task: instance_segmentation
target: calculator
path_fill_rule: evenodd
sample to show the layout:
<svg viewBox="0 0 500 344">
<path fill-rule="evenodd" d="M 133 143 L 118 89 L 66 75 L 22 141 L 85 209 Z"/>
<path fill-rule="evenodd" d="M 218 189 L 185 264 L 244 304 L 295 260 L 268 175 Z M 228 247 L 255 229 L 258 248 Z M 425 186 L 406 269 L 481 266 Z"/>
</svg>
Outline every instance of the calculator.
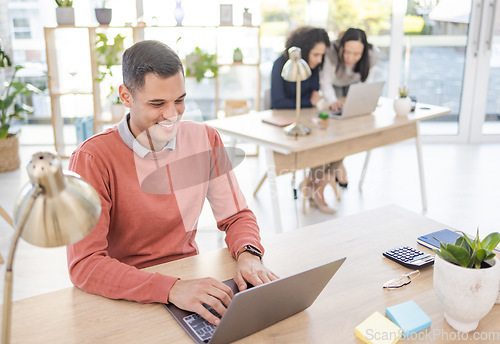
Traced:
<svg viewBox="0 0 500 344">
<path fill-rule="evenodd" d="M 415 248 L 408 246 L 404 246 L 392 249 L 385 252 L 384 251 L 382 255 L 408 268 L 415 269 L 423 268 L 432 265 L 434 262 L 434 256 L 421 251 Z"/>
</svg>

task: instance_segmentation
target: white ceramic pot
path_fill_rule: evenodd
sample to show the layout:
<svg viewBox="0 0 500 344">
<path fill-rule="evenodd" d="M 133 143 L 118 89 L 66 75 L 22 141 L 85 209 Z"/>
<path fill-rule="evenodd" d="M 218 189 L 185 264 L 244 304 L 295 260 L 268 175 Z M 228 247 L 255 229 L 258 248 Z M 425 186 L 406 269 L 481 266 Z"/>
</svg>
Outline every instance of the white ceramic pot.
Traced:
<svg viewBox="0 0 500 344">
<path fill-rule="evenodd" d="M 75 19 L 74 8 L 72 7 L 56 7 L 56 18 L 58 25 L 75 25 Z"/>
<path fill-rule="evenodd" d="M 480 321 L 492 308 L 497 298 L 500 279 L 500 261 L 496 258 L 487 262 L 492 266 L 488 268 L 474 269 L 461 267 L 450 263 L 442 259 L 436 255 L 434 266 L 434 271 L 433 282 L 436 295 L 443 308 L 446 321 L 457 331 L 466 333 L 476 329 Z"/>
<path fill-rule="evenodd" d="M 112 104 L 111 105 L 111 109 L 110 109 L 112 117 L 112 120 L 121 120 L 123 117 L 125 113 L 125 106 L 124 108 L 123 104 L 118 104 L 114 103 Z"/>
<path fill-rule="evenodd" d="M 405 116 L 409 114 L 411 110 L 411 100 L 408 96 L 404 98 L 398 98 L 394 100 L 394 109 L 396 113 L 396 115 L 401 116 Z"/>
</svg>

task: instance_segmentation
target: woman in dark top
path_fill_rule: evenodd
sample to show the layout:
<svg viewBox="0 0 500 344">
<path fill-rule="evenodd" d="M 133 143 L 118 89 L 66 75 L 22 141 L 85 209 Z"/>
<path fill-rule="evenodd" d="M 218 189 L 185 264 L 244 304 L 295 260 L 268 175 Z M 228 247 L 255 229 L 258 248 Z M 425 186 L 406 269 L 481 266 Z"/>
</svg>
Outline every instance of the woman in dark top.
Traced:
<svg viewBox="0 0 500 344">
<path fill-rule="evenodd" d="M 288 58 L 288 49 L 292 47 L 297 47 L 301 49 L 302 57 L 308 64 L 312 72 L 311 76 L 307 79 L 301 82 L 301 107 L 308 108 L 316 106 L 322 98 L 319 92 L 319 72 L 322 67 L 326 50 L 330 47 L 330 41 L 327 32 L 323 29 L 306 26 L 297 29 L 290 33 L 286 41 L 286 47 L 282 54 L 274 63 L 272 71 L 271 86 L 271 108 L 276 109 L 294 109 L 296 106 L 296 83 L 286 81 L 280 76 L 284 65 Z M 300 188 L 304 197 L 310 199 L 310 204 L 317 207 L 322 211 L 328 213 L 335 213 L 334 209 L 328 207 L 323 196 L 323 191 L 326 185 L 329 181 L 324 178 L 319 181 L 312 173 L 306 180 L 302 182 Z"/>
<path fill-rule="evenodd" d="M 326 50 L 330 45 L 330 41 L 327 33 L 324 29 L 305 26 L 292 31 L 289 35 L 286 41 L 286 47 L 280 57 L 275 61 L 272 69 L 271 88 L 271 108 L 276 109 L 294 109 L 296 104 L 296 83 L 286 81 L 280 76 L 284 65 L 288 59 L 288 49 L 292 47 L 297 47 L 301 49 L 302 57 L 308 64 L 311 69 L 312 73 L 311 77 L 301 82 L 301 107 L 312 107 L 316 105 L 321 98 L 319 94 L 319 70 L 321 67 Z"/>
</svg>

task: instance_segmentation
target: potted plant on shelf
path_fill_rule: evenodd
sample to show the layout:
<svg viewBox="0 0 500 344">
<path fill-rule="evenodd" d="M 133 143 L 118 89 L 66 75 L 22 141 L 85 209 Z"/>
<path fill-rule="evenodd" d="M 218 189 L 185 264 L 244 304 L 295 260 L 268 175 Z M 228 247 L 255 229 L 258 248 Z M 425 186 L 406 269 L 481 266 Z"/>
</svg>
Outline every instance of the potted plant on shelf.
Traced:
<svg viewBox="0 0 500 344">
<path fill-rule="evenodd" d="M 10 130 L 11 121 L 15 118 L 20 119 L 24 119 L 24 114 L 32 114 L 33 108 L 23 102 L 21 96 L 30 94 L 31 92 L 42 93 L 39 89 L 28 83 L 23 83 L 16 80 L 16 73 L 24 67 L 16 66 L 11 76 L 0 91 L 0 172 L 13 170 L 18 168 L 20 164 L 19 153 L 19 145 L 18 132 L 12 133 Z M 0 68 L 10 69 L 12 66 L 11 60 L 0 45 Z"/>
<path fill-rule="evenodd" d="M 97 8 L 95 8 L 95 12 L 96 18 L 99 24 L 102 25 L 109 25 L 111 21 L 112 17 L 112 9 L 107 7 L 107 1 L 102 1 L 101 6 Z"/>
<path fill-rule="evenodd" d="M 236 63 L 242 63 L 243 59 L 243 54 L 240 48 L 239 49 L 238 47 L 234 49 L 233 54 L 233 62 Z"/>
<path fill-rule="evenodd" d="M 323 129 L 327 129 L 329 124 L 330 123 L 328 121 L 329 117 L 328 113 L 324 112 L 320 112 L 318 116 L 319 124 L 320 128 Z"/>
<path fill-rule="evenodd" d="M 75 23 L 75 18 L 73 5 L 73 1 L 71 0 L 55 0 L 56 3 L 58 7 L 56 9 L 56 18 L 58 25 L 74 25 Z"/>
<path fill-rule="evenodd" d="M 452 327 L 461 332 L 467 333 L 476 329 L 480 320 L 491 310 L 498 296 L 500 279 L 500 263 L 493 251 L 500 241 L 500 233 L 496 232 L 488 235 L 481 241 L 479 237 L 479 230 L 475 239 L 470 239 L 463 233 L 463 237 L 459 237 L 454 244 L 446 244 L 440 241 L 440 249 L 434 250 L 436 254 L 433 280 L 435 293 L 444 310 L 445 319 Z"/>
<path fill-rule="evenodd" d="M 394 109 L 396 113 L 396 115 L 401 116 L 405 116 L 409 114 L 411 110 L 411 100 L 408 96 L 408 92 L 409 92 L 405 85 L 398 90 L 399 96 L 400 97 L 395 100 L 394 101 Z"/>
<path fill-rule="evenodd" d="M 112 99 L 114 99 L 111 104 L 111 110 L 110 108 L 112 120 L 118 121 L 122 119 L 125 113 L 125 108 L 123 105 L 119 96 L 117 96 Z"/>
<path fill-rule="evenodd" d="M 186 76 L 195 76 L 198 83 L 205 77 L 213 77 L 217 76 L 218 71 L 218 67 L 216 63 L 216 58 L 215 54 L 210 54 L 196 46 L 193 52 L 186 56 L 185 67 L 186 65 Z"/>
<path fill-rule="evenodd" d="M 121 64 L 121 59 L 124 48 L 124 41 L 126 37 L 118 33 L 113 39 L 113 43 L 110 42 L 106 34 L 102 33 L 97 34 L 95 53 L 98 64 L 98 76 L 97 81 L 102 82 L 106 80 L 109 84 L 109 90 L 106 96 L 107 99 L 112 99 L 111 104 L 112 118 L 117 119 L 122 117 L 124 112 L 124 108 L 116 94 L 115 88 L 113 84 L 113 67 Z M 112 109 L 114 108 L 121 108 L 121 116 L 117 115 L 118 109 Z M 113 116 L 113 111 L 115 111 L 115 116 Z"/>
</svg>

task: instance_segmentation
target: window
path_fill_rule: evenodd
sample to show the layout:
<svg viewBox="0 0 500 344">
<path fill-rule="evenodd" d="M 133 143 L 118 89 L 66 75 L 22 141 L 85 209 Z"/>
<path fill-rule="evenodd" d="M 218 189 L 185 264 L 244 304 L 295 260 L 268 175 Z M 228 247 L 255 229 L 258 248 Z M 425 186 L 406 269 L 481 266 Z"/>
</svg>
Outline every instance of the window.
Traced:
<svg viewBox="0 0 500 344">
<path fill-rule="evenodd" d="M 31 36 L 30 23 L 28 18 L 13 18 L 13 30 L 14 38 L 17 39 L 31 39 Z"/>
</svg>

